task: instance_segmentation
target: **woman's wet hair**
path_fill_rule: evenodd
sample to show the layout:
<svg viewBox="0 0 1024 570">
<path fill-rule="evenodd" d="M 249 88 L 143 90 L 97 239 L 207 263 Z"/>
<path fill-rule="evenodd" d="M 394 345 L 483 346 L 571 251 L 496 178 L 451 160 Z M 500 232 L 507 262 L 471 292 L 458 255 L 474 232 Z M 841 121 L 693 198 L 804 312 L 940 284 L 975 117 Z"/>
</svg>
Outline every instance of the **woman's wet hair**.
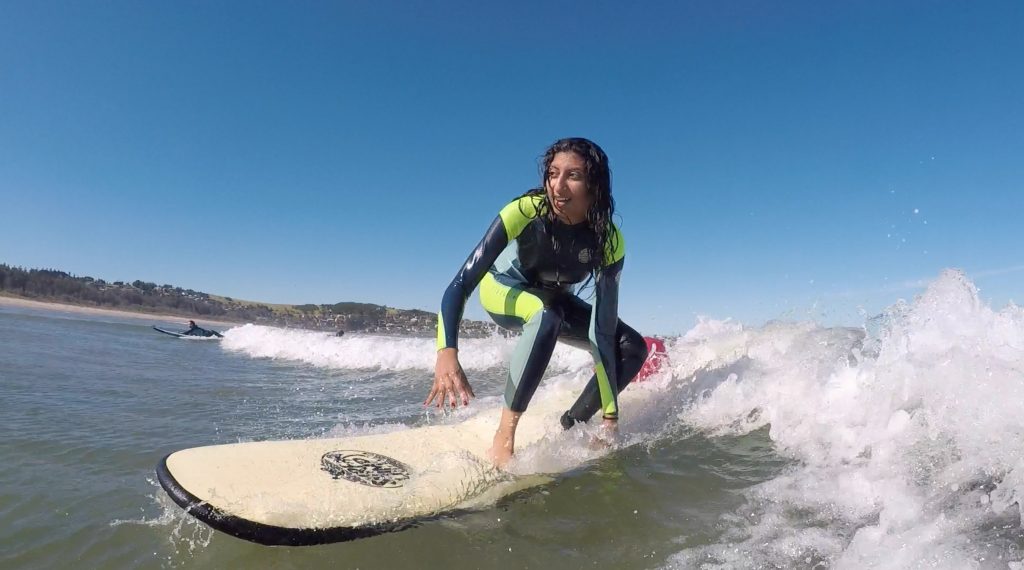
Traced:
<svg viewBox="0 0 1024 570">
<path fill-rule="evenodd" d="M 616 239 L 612 221 L 615 207 L 611 185 L 611 172 L 607 155 L 597 144 L 587 139 L 575 137 L 561 139 L 552 144 L 541 157 L 540 164 L 541 185 L 524 195 L 542 195 L 544 199 L 537 209 L 537 215 L 547 219 L 551 218 L 552 206 L 546 191 L 548 171 L 555 155 L 561 152 L 572 152 L 584 160 L 587 191 L 593 199 L 587 214 L 587 223 L 595 233 L 601 255 L 593 255 L 590 263 L 592 272 L 598 270 L 603 264 L 608 251 L 613 250 L 618 244 L 612 242 Z"/>
</svg>

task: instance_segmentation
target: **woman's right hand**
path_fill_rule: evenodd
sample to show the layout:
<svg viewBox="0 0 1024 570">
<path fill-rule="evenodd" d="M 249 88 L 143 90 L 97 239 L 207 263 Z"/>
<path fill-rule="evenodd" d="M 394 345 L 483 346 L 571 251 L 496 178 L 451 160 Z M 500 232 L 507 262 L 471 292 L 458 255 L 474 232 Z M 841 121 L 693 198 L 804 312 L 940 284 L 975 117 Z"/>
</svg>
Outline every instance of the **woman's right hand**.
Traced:
<svg viewBox="0 0 1024 570">
<path fill-rule="evenodd" d="M 430 405 L 434 401 L 439 409 L 447 403 L 453 408 L 458 406 L 459 399 L 463 406 L 468 405 L 470 398 L 476 397 L 458 360 L 457 348 L 445 348 L 437 352 L 434 383 L 423 405 Z"/>
</svg>

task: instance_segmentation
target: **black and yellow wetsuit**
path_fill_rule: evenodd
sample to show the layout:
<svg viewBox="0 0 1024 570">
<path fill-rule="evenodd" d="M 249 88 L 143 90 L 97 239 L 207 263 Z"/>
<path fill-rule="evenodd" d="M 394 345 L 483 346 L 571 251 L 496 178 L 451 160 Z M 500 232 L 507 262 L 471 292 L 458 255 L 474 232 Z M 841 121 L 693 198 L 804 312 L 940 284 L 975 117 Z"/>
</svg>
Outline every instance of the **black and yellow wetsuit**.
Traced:
<svg viewBox="0 0 1024 570">
<path fill-rule="evenodd" d="M 618 418 L 617 394 L 639 371 L 646 357 L 646 347 L 642 337 L 618 318 L 618 285 L 624 261 L 624 241 L 618 229 L 603 255 L 603 263 L 594 274 L 595 304 L 593 308 L 573 293 L 572 286 L 581 283 L 591 274 L 592 256 L 599 255 L 596 237 L 586 223 L 571 225 L 537 214 L 545 195 L 537 193 L 520 197 L 504 207 L 445 291 L 439 316 L 437 348 L 457 347 L 459 325 L 468 296 L 480 284 L 480 302 L 496 323 L 505 328 L 523 331 L 523 336 L 515 350 L 510 364 L 505 396 L 506 407 L 516 412 L 524 411 L 538 386 L 558 340 L 592 351 L 595 363 L 595 374 L 576 403 L 561 419 L 566 428 L 578 421 L 588 421 L 600 408 L 605 418 Z"/>
</svg>

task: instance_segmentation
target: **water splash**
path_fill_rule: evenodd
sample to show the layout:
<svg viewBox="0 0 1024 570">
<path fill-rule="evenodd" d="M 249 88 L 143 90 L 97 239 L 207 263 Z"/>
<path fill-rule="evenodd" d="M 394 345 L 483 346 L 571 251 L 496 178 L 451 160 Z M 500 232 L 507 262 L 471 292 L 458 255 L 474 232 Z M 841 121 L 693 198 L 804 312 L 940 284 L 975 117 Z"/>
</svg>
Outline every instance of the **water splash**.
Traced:
<svg viewBox="0 0 1024 570">
<path fill-rule="evenodd" d="M 148 496 L 159 509 L 159 514 L 152 518 L 143 517 L 139 519 L 117 519 L 110 522 L 110 526 L 137 525 L 165 530 L 170 549 L 161 561 L 161 567 L 174 568 L 189 564 L 200 553 L 209 546 L 215 534 L 214 530 L 190 515 L 171 500 L 155 479 L 147 478 L 147 482 L 154 488 L 154 493 Z"/>
<path fill-rule="evenodd" d="M 747 510 L 728 519 L 722 543 L 681 551 L 669 563 L 678 568 L 814 567 L 831 568 L 998 568 L 1021 559 L 1020 497 L 1024 494 L 1024 419 L 1019 410 L 1024 397 L 1024 313 L 1015 305 L 996 312 L 982 303 L 973 284 L 959 271 L 946 271 L 913 303 L 897 303 L 877 322 L 877 331 L 821 328 L 807 324 L 771 324 L 759 330 L 714 332 L 708 339 L 732 338 L 737 348 L 726 367 L 732 370 L 715 385 L 702 392 L 680 420 L 712 434 L 745 433 L 767 426 L 777 452 L 798 462 L 788 473 L 749 490 Z"/>
</svg>

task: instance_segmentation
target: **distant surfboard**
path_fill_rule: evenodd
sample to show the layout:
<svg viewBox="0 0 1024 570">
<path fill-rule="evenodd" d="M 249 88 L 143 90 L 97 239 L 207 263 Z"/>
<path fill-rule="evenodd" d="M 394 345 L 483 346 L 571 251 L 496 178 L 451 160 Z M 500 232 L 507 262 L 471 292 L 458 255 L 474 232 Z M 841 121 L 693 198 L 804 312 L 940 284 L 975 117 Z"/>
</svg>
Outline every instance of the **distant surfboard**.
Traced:
<svg viewBox="0 0 1024 570">
<path fill-rule="evenodd" d="M 206 335 L 189 335 L 178 332 L 166 330 L 159 327 L 153 326 L 152 328 L 157 331 L 177 338 L 190 339 L 215 339 L 222 338 L 223 335 L 215 331 L 207 331 L 212 334 Z"/>
<path fill-rule="evenodd" d="M 309 545 L 346 541 L 404 529 L 423 521 L 488 504 L 507 494 L 552 480 L 547 475 L 519 478 L 494 468 L 482 454 L 489 448 L 498 416 L 484 413 L 461 424 L 422 427 L 391 433 L 332 439 L 255 442 L 201 447 L 172 452 L 161 461 L 156 471 L 161 485 L 178 505 L 209 526 L 242 539 L 268 545 Z M 517 448 L 524 448 L 542 438 L 545 429 L 557 425 L 557 420 L 526 414 L 517 431 Z"/>
</svg>

